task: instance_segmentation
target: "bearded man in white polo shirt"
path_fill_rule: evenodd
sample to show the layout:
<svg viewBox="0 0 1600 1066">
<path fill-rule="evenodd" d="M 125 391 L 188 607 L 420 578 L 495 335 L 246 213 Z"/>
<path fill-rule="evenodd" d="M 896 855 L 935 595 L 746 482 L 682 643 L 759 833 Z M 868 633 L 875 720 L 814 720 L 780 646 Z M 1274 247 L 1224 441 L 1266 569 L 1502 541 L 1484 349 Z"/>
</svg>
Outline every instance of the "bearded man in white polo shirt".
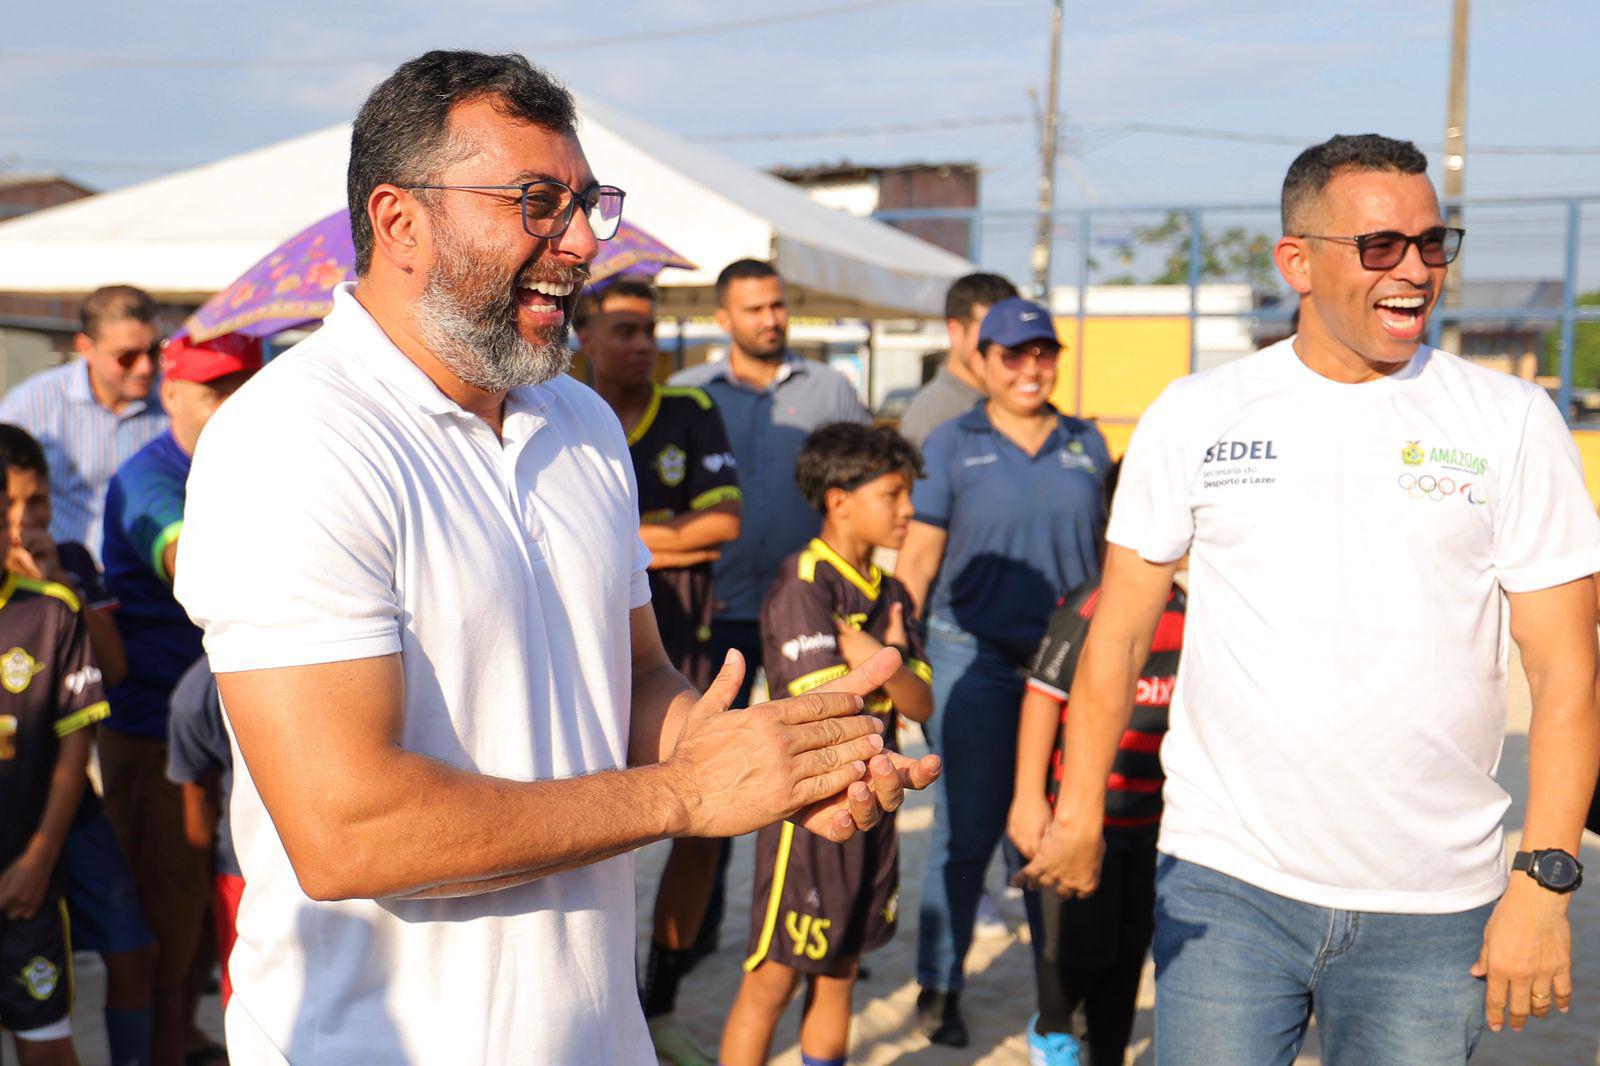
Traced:
<svg viewBox="0 0 1600 1066">
<path fill-rule="evenodd" d="M 270 366 L 213 421 L 194 460 L 176 593 L 204 633 L 236 746 L 232 833 L 245 879 L 226 1028 L 233 1063 L 653 1063 L 634 984 L 634 848 L 658 838 L 739 834 L 786 817 L 835 840 L 848 837 L 937 775 L 937 763 L 885 757 L 876 719 L 855 713 L 898 665 L 892 652 L 866 664 L 831 693 L 724 715 L 742 671 L 734 655 L 702 699 L 667 662 L 650 609 L 631 464 L 619 424 L 596 394 L 564 375 L 566 315 L 598 247 L 618 226 L 622 192 L 596 182 L 578 142 L 572 97 L 520 56 L 436 51 L 404 64 L 370 95 L 354 126 L 348 185 L 360 282 L 341 289 L 321 331 Z"/>
<path fill-rule="evenodd" d="M 1286 175 L 1277 267 L 1301 301 L 1299 334 L 1252 357 L 1174 383 L 1145 414 L 1131 444 L 1114 505 L 1102 595 L 1073 686 L 1062 790 L 1051 829 L 1023 880 L 1068 894 L 1092 893 L 1098 878 L 1105 782 L 1177 560 L 1189 553 L 1191 607 L 1168 740 L 1155 941 L 1158 1063 L 1292 1063 L 1314 1011 L 1325 1063 L 1462 1063 L 1483 1033 L 1567 1007 L 1572 991 L 1567 905 L 1581 877 L 1575 855 L 1600 757 L 1600 721 L 1595 714 L 1596 614 L 1590 575 L 1600 569 L 1600 529 L 1570 434 L 1543 389 L 1421 344 L 1462 232 L 1445 228 L 1423 155 L 1411 144 L 1369 135 L 1336 138 L 1303 152 Z M 1494 780 L 1505 726 L 1508 634 L 1518 643 L 1533 699 L 1527 816 L 1508 884 L 1501 823 L 1510 799 Z"/>
</svg>

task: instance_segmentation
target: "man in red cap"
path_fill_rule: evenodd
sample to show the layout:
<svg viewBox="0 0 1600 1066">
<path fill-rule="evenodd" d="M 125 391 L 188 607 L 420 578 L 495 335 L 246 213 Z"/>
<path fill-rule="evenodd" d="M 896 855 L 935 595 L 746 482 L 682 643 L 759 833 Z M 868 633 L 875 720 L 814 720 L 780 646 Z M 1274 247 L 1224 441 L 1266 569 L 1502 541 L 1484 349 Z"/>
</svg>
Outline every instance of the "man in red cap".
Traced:
<svg viewBox="0 0 1600 1066">
<path fill-rule="evenodd" d="M 263 364 L 261 342 L 231 334 L 201 343 L 177 337 L 162 349 L 160 398 L 171 419 L 170 429 L 138 452 L 113 476 L 106 499 L 103 553 L 107 585 L 120 603 L 116 618 L 127 651 L 128 675 L 110 690 L 111 716 L 104 724 L 99 741 L 107 813 L 126 856 L 159 949 L 155 987 L 154 1065 L 176 1064 L 209 1042 L 193 1027 L 194 1000 L 188 978 L 200 936 L 209 883 L 201 859 L 185 838 L 181 790 L 167 779 L 169 698 L 180 677 L 202 654 L 201 635 L 171 593 L 190 463 L 205 426 L 218 407 Z"/>
</svg>

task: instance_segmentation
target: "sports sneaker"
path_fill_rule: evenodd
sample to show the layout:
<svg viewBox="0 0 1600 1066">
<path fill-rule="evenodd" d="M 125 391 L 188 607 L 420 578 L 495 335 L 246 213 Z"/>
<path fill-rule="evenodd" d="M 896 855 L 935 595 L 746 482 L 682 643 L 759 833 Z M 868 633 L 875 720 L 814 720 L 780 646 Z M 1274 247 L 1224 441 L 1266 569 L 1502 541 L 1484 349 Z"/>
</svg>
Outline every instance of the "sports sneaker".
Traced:
<svg viewBox="0 0 1600 1066">
<path fill-rule="evenodd" d="M 979 899 L 974 927 L 974 937 L 980 939 L 997 939 L 1008 938 L 1011 934 L 1010 928 L 986 891 Z"/>
<path fill-rule="evenodd" d="M 950 1047 L 963 1048 L 969 1045 L 969 1034 L 959 1009 L 959 993 L 922 989 L 919 993 L 916 1006 L 919 1028 L 932 1043 Z"/>
<path fill-rule="evenodd" d="M 664 1017 L 654 1021 L 650 1027 L 651 1038 L 658 1060 L 671 1066 L 716 1066 L 715 1059 L 700 1049 L 682 1029 L 669 1024 L 655 1024 L 668 1020 Z"/>
<path fill-rule="evenodd" d="M 1042 1036 L 1035 1030 L 1040 1015 L 1036 1014 L 1028 1021 L 1027 1036 L 1030 1066 L 1080 1066 L 1080 1045 L 1072 1035 L 1064 1033 L 1052 1033 Z"/>
</svg>

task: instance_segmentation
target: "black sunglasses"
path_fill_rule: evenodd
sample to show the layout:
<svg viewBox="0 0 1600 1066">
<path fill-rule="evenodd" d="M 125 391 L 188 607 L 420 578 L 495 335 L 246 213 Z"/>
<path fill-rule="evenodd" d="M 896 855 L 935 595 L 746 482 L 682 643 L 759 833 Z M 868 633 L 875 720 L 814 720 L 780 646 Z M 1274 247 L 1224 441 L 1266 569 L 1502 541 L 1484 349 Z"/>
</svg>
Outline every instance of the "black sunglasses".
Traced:
<svg viewBox="0 0 1600 1066">
<path fill-rule="evenodd" d="M 1415 245 L 1424 264 L 1433 267 L 1447 266 L 1458 256 L 1464 235 L 1464 228 L 1436 227 L 1414 236 L 1408 236 L 1397 231 L 1381 231 L 1353 236 L 1323 235 L 1303 233 L 1298 237 L 1356 244 L 1362 267 L 1371 270 L 1388 270 L 1399 264 L 1404 258 L 1410 246 Z"/>
<path fill-rule="evenodd" d="M 619 230 L 625 193 L 617 187 L 608 185 L 595 186 L 580 195 L 564 183 L 553 180 L 539 180 L 517 185 L 407 185 L 408 190 L 502 191 L 520 193 L 522 225 L 527 234 L 544 239 L 555 239 L 566 231 L 580 203 L 596 240 L 609 241 Z"/>
</svg>

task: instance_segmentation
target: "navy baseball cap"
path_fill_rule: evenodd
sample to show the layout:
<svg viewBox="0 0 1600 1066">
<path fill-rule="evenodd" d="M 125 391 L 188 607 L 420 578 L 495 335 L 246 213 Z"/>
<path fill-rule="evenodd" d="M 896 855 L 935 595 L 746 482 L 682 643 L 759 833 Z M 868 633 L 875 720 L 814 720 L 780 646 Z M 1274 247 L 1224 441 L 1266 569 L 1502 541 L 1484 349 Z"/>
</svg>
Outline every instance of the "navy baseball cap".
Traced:
<svg viewBox="0 0 1600 1066">
<path fill-rule="evenodd" d="M 1043 340 L 1059 344 L 1052 315 L 1043 305 L 1020 297 L 1012 297 L 1000 301 L 991 307 L 981 323 L 978 340 L 981 348 L 993 341 L 1011 349 L 1030 342 Z"/>
</svg>

